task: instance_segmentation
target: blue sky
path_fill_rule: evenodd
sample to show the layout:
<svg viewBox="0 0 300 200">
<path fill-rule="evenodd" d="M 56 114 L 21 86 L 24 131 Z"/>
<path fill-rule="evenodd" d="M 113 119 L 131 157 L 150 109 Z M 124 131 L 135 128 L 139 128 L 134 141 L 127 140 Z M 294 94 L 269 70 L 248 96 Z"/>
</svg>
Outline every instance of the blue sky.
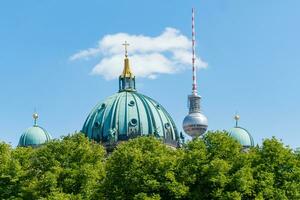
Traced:
<svg viewBox="0 0 300 200">
<path fill-rule="evenodd" d="M 295 147 L 300 147 L 300 105 L 299 79 L 300 69 L 300 28 L 299 24 L 300 18 L 300 1 L 295 0 L 283 1 L 265 0 L 241 1 L 237 0 L 167 1 L 92 1 L 54 1 L 20 1 L 13 0 L 0 2 L 0 88 L 1 93 L 0 104 L 0 139 L 16 145 L 22 132 L 33 123 L 31 116 L 35 106 L 40 114 L 39 124 L 45 128 L 56 138 L 81 129 L 86 117 L 95 104 L 118 90 L 117 79 L 106 80 L 104 76 L 91 74 L 94 67 L 106 55 L 97 55 L 91 59 L 71 60 L 71 56 L 85 49 L 96 48 L 98 43 L 104 36 L 125 33 L 129 35 L 143 35 L 149 37 L 159 37 L 167 27 L 172 27 L 190 39 L 191 15 L 191 7 L 196 9 L 197 54 L 209 66 L 198 71 L 199 92 L 203 98 L 202 104 L 203 110 L 209 121 L 209 129 L 228 129 L 234 126 L 233 116 L 237 110 L 241 116 L 240 125 L 249 130 L 257 143 L 261 143 L 262 139 L 274 136 L 283 140 L 285 144 Z M 138 91 L 152 97 L 161 103 L 170 112 L 180 130 L 182 121 L 187 112 L 187 96 L 191 91 L 191 71 L 186 67 L 174 73 L 157 74 L 156 79 L 149 79 L 146 75 L 137 79 Z M 128 50 L 136 45 L 128 40 L 131 45 Z"/>
</svg>

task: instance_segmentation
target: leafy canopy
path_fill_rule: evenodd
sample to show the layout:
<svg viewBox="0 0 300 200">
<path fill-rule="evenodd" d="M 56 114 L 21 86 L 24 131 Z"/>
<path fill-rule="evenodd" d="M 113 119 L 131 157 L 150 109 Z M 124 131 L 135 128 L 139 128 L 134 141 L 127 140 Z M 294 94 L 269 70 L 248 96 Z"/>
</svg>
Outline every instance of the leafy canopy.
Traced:
<svg viewBox="0 0 300 200">
<path fill-rule="evenodd" d="M 264 140 L 261 146 L 257 146 L 245 151 L 239 143 L 228 136 L 224 131 L 209 132 L 201 139 L 192 140 L 179 149 L 167 146 L 154 137 L 141 137 L 120 143 L 112 153 L 107 154 L 102 145 L 89 140 L 82 134 L 78 133 L 64 137 L 60 140 L 54 140 L 37 148 L 30 148 L 18 147 L 14 149 L 7 144 L 0 142 L 0 199 L 49 199 L 53 200 L 72 199 L 128 199 L 139 200 L 180 199 L 276 199 L 300 199 L 300 151 L 293 151 L 278 140 L 274 138 Z"/>
</svg>

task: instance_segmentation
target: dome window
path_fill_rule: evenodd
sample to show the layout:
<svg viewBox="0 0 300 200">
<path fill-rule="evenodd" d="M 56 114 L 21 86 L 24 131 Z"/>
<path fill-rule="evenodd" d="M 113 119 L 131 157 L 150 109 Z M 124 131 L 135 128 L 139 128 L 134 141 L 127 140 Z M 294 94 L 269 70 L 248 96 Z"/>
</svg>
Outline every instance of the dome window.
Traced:
<svg viewBox="0 0 300 200">
<path fill-rule="evenodd" d="M 171 140 L 173 139 L 172 134 L 171 126 L 170 123 L 165 123 L 164 126 L 166 130 L 166 140 L 172 141 Z"/>
<path fill-rule="evenodd" d="M 135 104 L 136 103 L 132 100 L 131 100 L 128 105 L 130 106 L 134 106 Z"/>
<path fill-rule="evenodd" d="M 169 123 L 165 123 L 165 125 L 164 125 L 166 129 L 170 129 L 170 124 Z"/>
<path fill-rule="evenodd" d="M 106 104 L 105 106 L 105 103 L 102 103 L 101 108 L 105 108 Z"/>
<path fill-rule="evenodd" d="M 100 124 L 99 122 L 95 122 L 94 125 L 95 128 L 97 128 L 101 125 Z"/>
<path fill-rule="evenodd" d="M 134 118 L 130 120 L 130 125 L 132 126 L 136 126 L 137 124 L 137 119 Z"/>
<path fill-rule="evenodd" d="M 160 109 L 160 105 L 158 104 L 155 106 L 159 109 Z"/>
</svg>

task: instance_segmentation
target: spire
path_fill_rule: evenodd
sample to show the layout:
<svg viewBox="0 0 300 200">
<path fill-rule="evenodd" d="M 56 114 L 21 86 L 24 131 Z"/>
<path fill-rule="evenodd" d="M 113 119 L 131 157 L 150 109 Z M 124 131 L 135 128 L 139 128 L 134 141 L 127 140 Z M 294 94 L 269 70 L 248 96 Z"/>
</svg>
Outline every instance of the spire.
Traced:
<svg viewBox="0 0 300 200">
<path fill-rule="evenodd" d="M 37 113 L 35 112 L 33 115 L 34 122 L 34 126 L 37 126 L 37 120 L 39 117 Z"/>
<path fill-rule="evenodd" d="M 125 90 L 130 91 L 134 91 L 135 89 L 135 77 L 132 72 L 130 68 L 130 66 L 128 56 L 128 52 L 127 47 L 129 46 L 129 42 L 128 44 L 126 40 L 124 44 L 122 44 L 125 48 L 125 53 L 124 66 L 123 71 L 119 78 L 119 91 L 123 91 Z"/>
<path fill-rule="evenodd" d="M 238 127 L 238 122 L 240 118 L 240 117 L 237 113 L 234 117 L 234 118 L 236 122 L 235 128 L 236 127 Z"/>
<path fill-rule="evenodd" d="M 196 9 L 192 8 L 192 71 L 193 73 L 192 77 L 193 81 L 192 88 L 192 94 L 197 95 L 197 86 L 196 75 L 195 58 L 195 31 L 194 14 L 194 10 Z"/>
<path fill-rule="evenodd" d="M 121 76 L 124 77 L 133 77 L 133 73 L 131 72 L 128 56 L 128 52 L 127 47 L 129 46 L 129 42 L 128 44 L 126 40 L 124 44 L 121 45 L 124 45 L 125 51 L 124 67 L 123 71 Z"/>
</svg>

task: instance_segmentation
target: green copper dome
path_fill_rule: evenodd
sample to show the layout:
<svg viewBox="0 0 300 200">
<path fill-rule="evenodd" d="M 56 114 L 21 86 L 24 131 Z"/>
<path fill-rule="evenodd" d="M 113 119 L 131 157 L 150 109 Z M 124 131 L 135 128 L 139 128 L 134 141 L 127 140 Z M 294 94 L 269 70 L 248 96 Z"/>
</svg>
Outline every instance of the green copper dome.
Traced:
<svg viewBox="0 0 300 200">
<path fill-rule="evenodd" d="M 28 128 L 20 137 L 18 146 L 24 147 L 31 146 L 33 147 L 38 146 L 51 140 L 51 135 L 43 128 L 37 125 L 36 121 L 39 115 L 35 114 L 33 116 L 35 120 L 35 122 L 33 126 Z"/>
<path fill-rule="evenodd" d="M 135 79 L 129 67 L 129 61 L 126 55 L 124 62 L 125 64 L 123 72 L 119 79 L 119 92 L 107 98 L 102 102 L 98 103 L 88 116 L 81 131 L 87 135 L 90 139 L 107 144 L 111 144 L 119 141 L 126 140 L 139 136 L 148 135 L 153 135 L 161 139 L 166 143 L 175 146 L 177 145 L 178 136 L 178 132 L 174 122 L 166 110 L 157 102 L 151 98 L 137 92 L 135 88 Z"/>
<path fill-rule="evenodd" d="M 229 130 L 229 135 L 233 138 L 237 140 L 243 147 L 250 147 L 254 146 L 254 141 L 252 137 L 249 132 L 245 129 L 241 127 L 235 127 Z"/>
<path fill-rule="evenodd" d="M 236 126 L 233 128 L 229 130 L 229 135 L 233 138 L 237 140 L 244 148 L 252 147 L 254 146 L 254 142 L 253 138 L 249 132 L 245 129 L 239 126 L 238 125 L 238 121 L 240 118 L 237 114 L 235 117 L 236 122 Z"/>
</svg>

